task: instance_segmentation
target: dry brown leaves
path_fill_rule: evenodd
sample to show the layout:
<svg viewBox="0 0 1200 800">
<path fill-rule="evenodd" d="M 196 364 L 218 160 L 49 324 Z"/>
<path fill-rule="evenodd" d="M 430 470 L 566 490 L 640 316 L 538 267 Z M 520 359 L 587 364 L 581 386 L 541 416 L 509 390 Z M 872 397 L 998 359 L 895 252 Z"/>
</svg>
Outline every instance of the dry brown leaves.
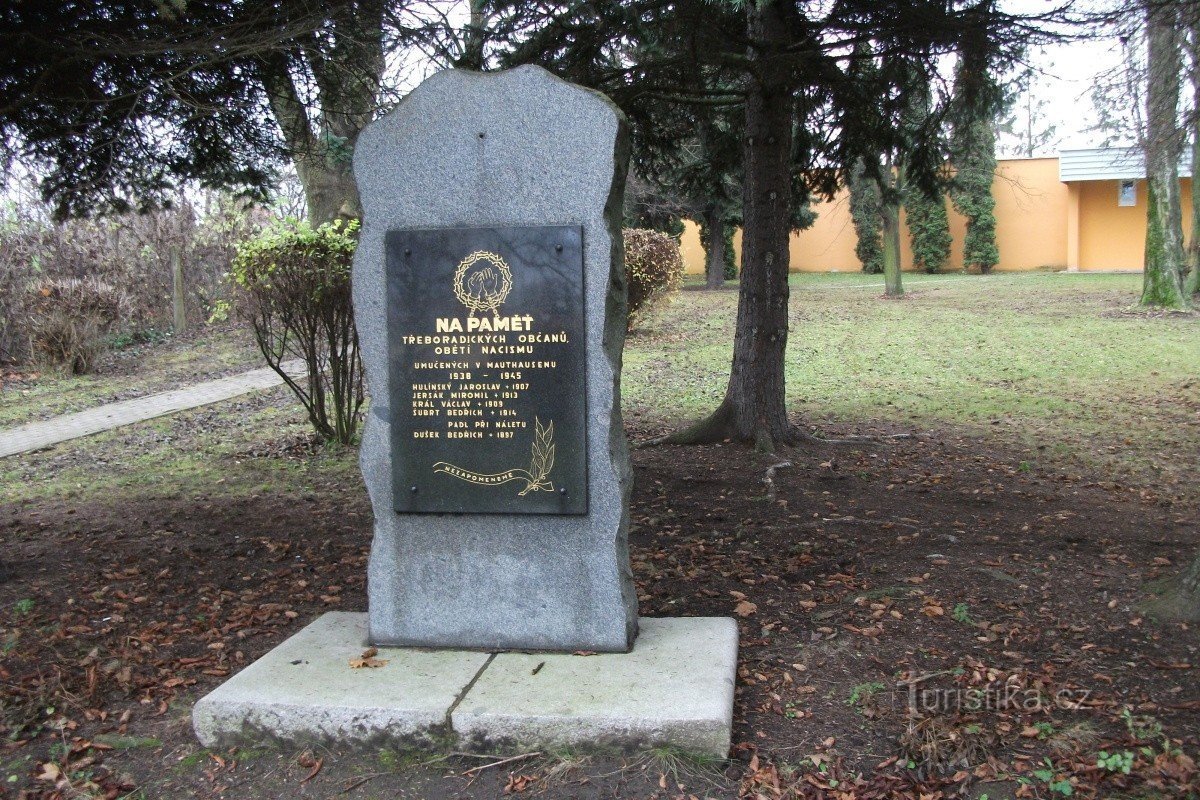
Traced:
<svg viewBox="0 0 1200 800">
<path fill-rule="evenodd" d="M 348 663 L 351 669 L 381 668 L 390 662 L 388 659 L 380 659 L 376 658 L 379 652 L 377 648 L 371 647 L 364 650 L 360 657 L 350 659 Z"/>
</svg>

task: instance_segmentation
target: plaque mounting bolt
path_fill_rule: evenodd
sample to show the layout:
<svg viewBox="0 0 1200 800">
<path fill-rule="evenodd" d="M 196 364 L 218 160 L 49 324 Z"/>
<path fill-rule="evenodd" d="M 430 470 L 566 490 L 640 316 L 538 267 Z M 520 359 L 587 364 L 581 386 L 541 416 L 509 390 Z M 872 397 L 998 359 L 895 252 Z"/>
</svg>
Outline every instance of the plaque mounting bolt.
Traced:
<svg viewBox="0 0 1200 800">
<path fill-rule="evenodd" d="M 560 243 L 555 245 L 555 248 L 556 252 L 561 253 L 564 249 L 562 244 Z"/>
<path fill-rule="evenodd" d="M 559 489 L 559 493 L 564 496 L 568 493 L 566 488 L 564 487 L 563 487 Z"/>
<path fill-rule="evenodd" d="M 411 256 L 412 252 L 411 248 L 405 248 L 404 253 L 405 256 Z"/>
<path fill-rule="evenodd" d="M 416 493 L 418 492 L 418 488 L 416 485 L 412 485 L 414 486 L 411 486 L 411 491 L 412 493 Z"/>
</svg>

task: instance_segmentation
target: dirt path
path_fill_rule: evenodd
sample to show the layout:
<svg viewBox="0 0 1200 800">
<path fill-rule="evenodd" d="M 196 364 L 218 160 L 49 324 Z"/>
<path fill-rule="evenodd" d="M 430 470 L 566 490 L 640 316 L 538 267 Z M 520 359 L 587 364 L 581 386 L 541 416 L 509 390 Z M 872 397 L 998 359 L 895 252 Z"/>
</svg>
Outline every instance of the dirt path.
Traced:
<svg viewBox="0 0 1200 800">
<path fill-rule="evenodd" d="M 271 368 L 262 368 L 140 398 L 113 403 L 0 431 L 0 458 L 40 449 L 54 444 L 189 409 L 222 401 L 254 391 L 273 387 L 282 383 L 282 379 Z M 284 367 L 289 374 L 298 374 L 303 368 L 302 361 L 285 362 Z"/>
</svg>

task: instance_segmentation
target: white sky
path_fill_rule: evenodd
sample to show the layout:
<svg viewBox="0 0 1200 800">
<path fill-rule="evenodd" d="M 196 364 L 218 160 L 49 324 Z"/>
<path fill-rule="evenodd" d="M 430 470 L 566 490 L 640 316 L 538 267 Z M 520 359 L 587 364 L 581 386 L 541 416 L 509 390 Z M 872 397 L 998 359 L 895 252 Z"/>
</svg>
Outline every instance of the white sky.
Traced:
<svg viewBox="0 0 1200 800">
<path fill-rule="evenodd" d="M 1096 115 L 1091 96 L 1091 90 L 1099 76 L 1120 64 L 1119 44 L 1114 40 L 1075 42 L 1050 46 L 1030 59 L 1038 73 L 1031 83 L 1034 97 L 1046 100 L 1043 110 L 1049 120 L 1056 124 L 1061 149 L 1098 146 L 1102 144 L 1103 134 L 1088 129 L 1096 124 Z"/>
<path fill-rule="evenodd" d="M 1053 155 L 1060 149 L 1098 147 L 1104 144 L 1105 134 L 1089 129 L 1096 125 L 1096 115 L 1090 91 L 1101 76 L 1117 67 L 1121 62 L 1120 43 L 1113 38 L 1079 41 L 1048 46 L 1030 54 L 1029 61 L 1035 72 L 1030 84 L 1034 100 L 1044 100 L 1042 112 L 1056 127 L 1057 143 L 1038 155 Z M 1004 0 L 1003 7 L 1014 13 L 1037 13 L 1052 5 L 1060 5 L 1063 0 Z M 1079 10 L 1092 10 L 1112 6 L 1112 0 L 1075 0 Z M 1024 102 L 1022 97 L 1017 103 L 1018 107 Z M 1001 141 L 1001 147 L 1012 143 Z"/>
</svg>

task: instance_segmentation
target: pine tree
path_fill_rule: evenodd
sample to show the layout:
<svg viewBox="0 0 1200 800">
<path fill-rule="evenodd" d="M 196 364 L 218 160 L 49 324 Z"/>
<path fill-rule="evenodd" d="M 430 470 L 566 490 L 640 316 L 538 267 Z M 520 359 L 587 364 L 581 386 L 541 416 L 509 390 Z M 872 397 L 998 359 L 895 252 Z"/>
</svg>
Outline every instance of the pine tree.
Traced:
<svg viewBox="0 0 1200 800">
<path fill-rule="evenodd" d="M 8 145 L 22 151 L 45 176 L 43 190 L 62 216 L 164 203 L 187 182 L 240 189 L 260 197 L 268 194 L 279 166 L 290 160 L 304 187 L 311 217 L 315 223 L 358 213 L 358 199 L 349 161 L 359 131 L 379 110 L 384 72 L 385 23 L 397 10 L 385 0 L 336 0 L 326 3 L 225 0 L 194 4 L 113 0 L 104 2 L 8 4 L 0 14 L 0 36 L 11 56 L 0 65 L 0 125 Z M 392 31 L 397 44 L 416 33 Z"/>
</svg>

